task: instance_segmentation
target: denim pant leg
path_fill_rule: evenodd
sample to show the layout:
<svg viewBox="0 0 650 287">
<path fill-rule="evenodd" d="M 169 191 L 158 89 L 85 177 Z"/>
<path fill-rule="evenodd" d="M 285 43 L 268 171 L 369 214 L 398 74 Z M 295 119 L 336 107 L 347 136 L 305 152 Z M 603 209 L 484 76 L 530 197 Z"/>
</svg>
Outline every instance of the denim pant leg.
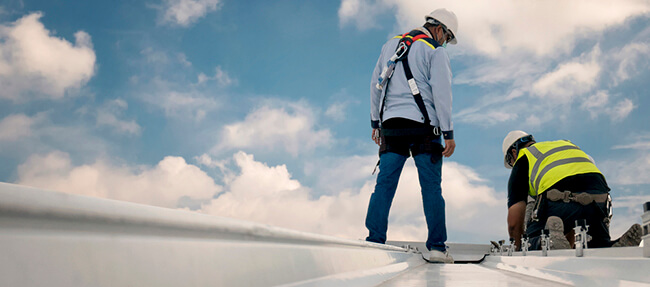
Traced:
<svg viewBox="0 0 650 287">
<path fill-rule="evenodd" d="M 380 157 L 379 173 L 377 177 L 377 181 L 374 192 L 371 196 L 367 213 L 365 224 L 369 231 L 369 235 L 365 240 L 385 244 L 389 213 L 398 183 L 400 175 L 407 157 L 391 152 L 385 152 Z"/>
<path fill-rule="evenodd" d="M 431 154 L 423 153 L 414 157 L 420 183 L 424 210 L 428 231 L 428 237 L 426 243 L 426 247 L 430 250 L 435 249 L 441 251 L 445 251 L 446 247 L 445 243 L 447 239 L 447 235 L 445 217 L 445 203 L 441 189 L 441 178 L 442 158 L 435 163 L 431 162 Z"/>
</svg>

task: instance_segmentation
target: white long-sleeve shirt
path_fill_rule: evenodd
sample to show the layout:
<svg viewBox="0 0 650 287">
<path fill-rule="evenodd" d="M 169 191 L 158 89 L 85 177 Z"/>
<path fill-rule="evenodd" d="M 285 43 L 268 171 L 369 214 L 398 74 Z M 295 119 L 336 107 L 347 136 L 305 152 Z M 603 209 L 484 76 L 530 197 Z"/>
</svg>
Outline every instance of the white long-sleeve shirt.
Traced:
<svg viewBox="0 0 650 287">
<path fill-rule="evenodd" d="M 422 97 L 432 125 L 440 127 L 445 139 L 453 139 L 453 124 L 451 119 L 452 105 L 452 98 L 451 83 L 452 75 L 449 58 L 446 49 L 441 47 L 435 48 L 424 40 L 418 40 L 411 45 L 408 58 L 410 68 Z M 414 99 L 408 84 L 402 64 L 397 62 L 394 73 L 386 87 L 386 99 L 383 116 L 384 121 L 391 118 L 404 118 L 419 122 L 424 123 L 424 118 Z M 400 39 L 395 37 L 382 46 L 382 51 L 374 70 L 371 81 L 371 126 L 377 129 L 380 125 L 380 109 L 382 100 L 382 91 L 376 87 L 380 73 L 387 64 L 388 60 L 393 56 Z"/>
</svg>

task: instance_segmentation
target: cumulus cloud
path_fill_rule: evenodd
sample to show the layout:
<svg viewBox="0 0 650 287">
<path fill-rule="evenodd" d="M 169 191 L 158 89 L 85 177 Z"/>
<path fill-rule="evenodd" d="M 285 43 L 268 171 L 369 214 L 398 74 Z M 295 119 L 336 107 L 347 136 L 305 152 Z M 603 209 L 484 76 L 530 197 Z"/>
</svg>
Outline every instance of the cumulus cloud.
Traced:
<svg viewBox="0 0 650 287">
<path fill-rule="evenodd" d="M 216 11 L 220 9 L 222 4 L 220 0 L 164 0 L 164 14 L 163 18 L 166 23 L 168 23 L 181 26 L 186 27 L 194 23 L 199 19 L 203 17 L 208 13 Z"/>
<path fill-rule="evenodd" d="M 68 90 L 80 88 L 94 75 L 96 58 L 93 48 L 90 35 L 83 31 L 79 31 L 74 34 L 75 40 L 74 44 L 53 35 L 40 21 L 42 13 L 32 13 L 21 18 L 15 22 L 5 25 L 0 25 L 0 84 L 3 88 L 0 92 L 0 98 L 9 99 L 15 101 L 24 101 L 36 98 L 58 99 L 63 98 Z"/>
<path fill-rule="evenodd" d="M 278 148 L 283 149 L 294 156 L 304 152 L 312 151 L 316 148 L 330 145 L 332 141 L 329 129 L 317 129 L 314 111 L 302 103 L 291 103 L 279 108 L 268 106 L 263 106 L 253 111 L 247 115 L 244 121 L 226 125 L 220 134 L 220 142 L 213 148 L 214 152 L 236 148 L 237 149 L 272 150 Z"/>
<path fill-rule="evenodd" d="M 374 186 L 374 180 L 366 173 L 362 176 L 356 164 L 339 166 L 340 174 L 350 174 L 337 192 L 326 193 L 307 187 L 294 178 L 285 165 L 270 166 L 262 162 L 256 161 L 253 155 L 242 152 L 238 152 L 232 156 L 233 168 L 225 167 L 224 160 L 219 164 L 224 171 L 223 185 L 216 184 L 213 179 L 198 167 L 187 163 L 183 158 L 170 156 L 166 157 L 154 166 L 134 166 L 123 164 L 115 164 L 101 158 L 90 164 L 75 165 L 67 153 L 56 151 L 43 155 L 33 155 L 18 168 L 18 179 L 15 183 L 74 194 L 92 196 L 174 208 L 185 208 L 184 202 L 191 201 L 202 213 L 254 221 L 304 231 L 356 239 L 367 236 L 364 223 L 368 202 Z M 464 242 L 505 237 L 505 206 L 503 194 L 496 193 L 473 169 L 454 162 L 446 162 L 443 166 L 443 194 L 446 200 L 446 214 L 450 240 Z M 389 236 L 390 240 L 425 240 L 427 232 L 416 169 L 410 159 L 404 169 L 390 215 Z M 371 158 L 352 157 L 346 160 L 367 163 Z M 473 238 L 462 238 L 471 233 Z"/>
<path fill-rule="evenodd" d="M 397 20 L 397 27 L 399 31 L 422 25 L 424 15 L 439 7 L 445 7 L 455 12 L 459 20 L 459 27 L 457 35 L 460 49 L 473 53 L 495 57 L 506 53 L 511 54 L 523 50 L 539 56 L 570 51 L 575 44 L 575 39 L 600 32 L 609 27 L 621 24 L 628 18 L 647 14 L 650 10 L 650 2 L 639 0 L 617 1 L 615 6 L 610 0 L 588 1 L 563 1 L 559 0 L 539 2 L 525 2 L 512 0 L 494 1 L 473 0 L 460 2 L 407 0 L 342 0 L 339 10 L 339 18 L 342 25 L 352 24 L 361 30 L 371 27 L 374 23 L 373 19 L 379 12 L 392 12 Z"/>
<path fill-rule="evenodd" d="M 272 166 L 256 161 L 253 156 L 239 151 L 233 158 L 240 171 L 230 178 L 225 184 L 224 191 L 216 198 L 202 206 L 201 211 L 210 214 L 245 219 L 304 231 L 350 238 L 363 238 L 367 235 L 364 223 L 368 202 L 374 186 L 373 180 L 369 180 L 367 172 L 364 180 L 358 181 L 363 177 L 355 164 L 339 166 L 339 174 L 353 174 L 342 181 L 355 184 L 342 185 L 338 191 L 323 195 L 315 196 L 318 192 L 303 185 L 292 177 L 285 165 Z M 450 233 L 467 232 L 483 236 L 505 236 L 505 204 L 499 200 L 505 200 L 491 188 L 471 168 L 452 162 L 443 164 L 443 193 L 447 202 L 447 222 Z M 393 240 L 425 240 L 427 232 L 421 201 L 420 189 L 414 164 L 410 160 L 403 172 L 392 209 L 389 228 L 389 238 Z M 354 157 L 346 160 L 350 162 L 358 161 L 367 164 L 371 159 Z"/>
<path fill-rule="evenodd" d="M 221 187 L 210 177 L 198 167 L 186 163 L 182 157 L 167 156 L 155 166 L 140 166 L 114 165 L 105 160 L 99 159 L 95 163 L 75 166 L 67 153 L 57 151 L 44 155 L 33 155 L 24 163 L 18 167 L 18 179 L 16 183 L 40 188 L 68 193 L 99 197 L 173 208 L 178 207 L 180 198 L 190 198 L 196 200 L 207 200 L 220 191 Z"/>
</svg>

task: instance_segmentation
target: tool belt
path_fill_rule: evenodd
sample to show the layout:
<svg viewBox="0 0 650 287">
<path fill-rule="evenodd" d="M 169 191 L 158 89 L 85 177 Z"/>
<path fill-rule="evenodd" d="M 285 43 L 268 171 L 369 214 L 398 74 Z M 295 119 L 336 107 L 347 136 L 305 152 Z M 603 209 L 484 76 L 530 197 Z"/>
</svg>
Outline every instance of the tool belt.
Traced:
<svg viewBox="0 0 650 287">
<path fill-rule="evenodd" d="M 545 192 L 547 195 L 547 199 L 553 201 L 562 201 L 566 203 L 572 202 L 576 202 L 584 205 L 588 205 L 593 202 L 600 203 L 607 203 L 609 194 L 608 193 L 598 194 L 592 194 L 584 192 L 578 193 L 574 193 L 570 191 L 560 191 L 556 189 L 552 189 Z"/>
</svg>

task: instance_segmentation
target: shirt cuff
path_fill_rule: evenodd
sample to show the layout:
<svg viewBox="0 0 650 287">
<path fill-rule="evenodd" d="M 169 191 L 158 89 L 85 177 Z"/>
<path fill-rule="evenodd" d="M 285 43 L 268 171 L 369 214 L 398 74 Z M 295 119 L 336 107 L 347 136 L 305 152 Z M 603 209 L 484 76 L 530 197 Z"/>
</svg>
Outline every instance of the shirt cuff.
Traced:
<svg viewBox="0 0 650 287">
<path fill-rule="evenodd" d="M 374 129 L 378 129 L 379 127 L 379 121 L 375 121 L 371 120 L 371 127 Z"/>
<path fill-rule="evenodd" d="M 443 136 L 445 140 L 447 140 L 454 139 L 453 130 L 449 130 L 451 131 L 442 131 Z"/>
</svg>

